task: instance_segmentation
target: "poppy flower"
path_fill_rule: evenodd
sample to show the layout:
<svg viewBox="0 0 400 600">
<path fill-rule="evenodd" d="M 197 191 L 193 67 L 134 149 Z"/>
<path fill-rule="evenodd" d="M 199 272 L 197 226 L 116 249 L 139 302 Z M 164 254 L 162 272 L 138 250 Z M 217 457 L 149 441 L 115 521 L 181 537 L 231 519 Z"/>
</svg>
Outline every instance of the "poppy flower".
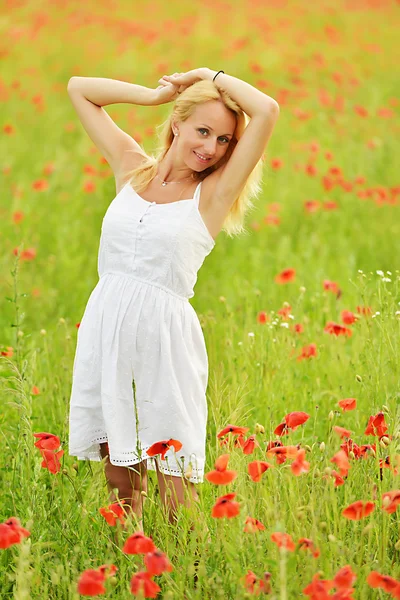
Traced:
<svg viewBox="0 0 400 600">
<path fill-rule="evenodd" d="M 59 437 L 55 435 L 50 433 L 43 432 L 41 433 L 35 433 L 33 434 L 35 438 L 40 438 L 34 444 L 34 446 L 40 449 L 57 450 L 60 446 L 61 442 Z"/>
<path fill-rule="evenodd" d="M 232 500 L 236 497 L 236 493 L 230 493 L 225 495 L 218 498 L 216 502 L 212 508 L 211 516 L 215 518 L 221 518 L 225 517 L 228 518 L 232 518 L 238 515 L 240 511 L 240 504 L 236 501 Z"/>
<path fill-rule="evenodd" d="M 141 532 L 136 532 L 127 538 L 122 549 L 124 553 L 131 554 L 144 554 L 156 551 L 156 547 L 152 539 L 146 536 Z"/>
<path fill-rule="evenodd" d="M 379 412 L 374 416 L 370 416 L 368 422 L 367 427 L 364 433 L 366 435 L 371 435 L 381 437 L 384 435 L 388 428 L 387 424 L 385 422 L 385 415 L 383 412 Z"/>
<path fill-rule="evenodd" d="M 266 451 L 267 456 L 275 456 L 278 464 L 282 464 L 288 459 L 296 459 L 299 448 L 293 445 L 289 446 L 280 446 L 272 448 Z"/>
<path fill-rule="evenodd" d="M 370 515 L 375 508 L 374 502 L 370 501 L 364 501 L 360 500 L 351 504 L 344 509 L 343 508 L 342 515 L 346 518 L 352 520 L 359 520 Z"/>
<path fill-rule="evenodd" d="M 386 592 L 393 594 L 395 593 L 396 595 L 391 597 L 400 598 L 400 581 L 397 580 L 387 575 L 383 575 L 376 571 L 371 571 L 367 577 L 367 583 L 373 588 L 382 588 Z"/>
<path fill-rule="evenodd" d="M 289 283 L 295 279 L 296 273 L 295 269 L 291 268 L 287 268 L 278 274 L 274 279 L 276 283 L 283 284 Z"/>
<path fill-rule="evenodd" d="M 315 559 L 316 558 L 320 555 L 320 549 L 316 548 L 314 543 L 311 539 L 307 538 L 300 538 L 298 541 L 298 545 L 300 549 L 309 549 Z"/>
<path fill-rule="evenodd" d="M 356 574 L 351 569 L 350 565 L 346 565 L 339 570 L 333 578 L 332 580 L 334 587 L 338 590 L 346 589 L 351 587 L 357 578 Z"/>
<path fill-rule="evenodd" d="M 132 578 L 130 584 L 130 589 L 131 593 L 137 595 L 140 593 L 146 598 L 156 598 L 161 589 L 152 579 L 152 576 L 149 572 L 142 571 L 135 574 Z"/>
<path fill-rule="evenodd" d="M 61 470 L 61 464 L 59 460 L 62 455 L 63 457 L 64 451 L 63 449 L 56 453 L 52 450 L 42 449 L 41 452 L 43 459 L 41 463 L 41 468 L 47 468 L 51 473 L 56 474 Z"/>
<path fill-rule="evenodd" d="M 229 454 L 223 454 L 216 459 L 215 464 L 215 470 L 209 472 L 205 474 L 205 478 L 212 483 L 219 485 L 225 485 L 233 481 L 237 476 L 237 471 L 231 470 L 227 470 L 227 466 L 230 456 Z"/>
<path fill-rule="evenodd" d="M 164 440 L 154 443 L 147 451 L 147 455 L 151 457 L 161 454 L 161 459 L 165 461 L 165 453 L 169 450 L 171 446 L 174 447 L 175 451 L 179 451 L 182 447 L 182 443 L 179 441 L 171 438 L 168 440 Z"/>
<path fill-rule="evenodd" d="M 160 575 L 166 571 L 173 571 L 174 568 L 170 562 L 165 554 L 161 550 L 157 549 L 153 552 L 147 553 L 144 558 L 144 561 L 147 571 L 150 575 Z"/>
<path fill-rule="evenodd" d="M 82 595 L 91 596 L 102 594 L 106 592 L 104 585 L 105 579 L 115 574 L 118 569 L 115 565 L 103 565 L 96 569 L 86 569 L 81 575 L 78 581 L 78 593 Z"/>
<path fill-rule="evenodd" d="M 258 519 L 247 516 L 243 530 L 244 532 L 253 533 L 257 532 L 259 530 L 265 530 L 265 527 Z"/>
<path fill-rule="evenodd" d="M 283 548 L 291 552 L 294 552 L 296 548 L 295 543 L 294 543 L 290 534 L 279 532 L 275 532 L 271 534 L 271 539 L 279 548 Z"/>
<path fill-rule="evenodd" d="M 338 404 L 343 411 L 344 412 L 354 410 L 356 407 L 356 402 L 357 402 L 355 398 L 347 398 L 339 401 Z"/>
<path fill-rule="evenodd" d="M 251 428 L 247 427 L 243 427 L 235 426 L 231 424 L 229 424 L 217 434 L 217 438 L 219 438 L 223 437 L 229 433 L 232 433 L 233 435 L 240 434 L 244 434 Z"/>
<path fill-rule="evenodd" d="M 233 447 L 236 448 L 241 448 L 243 449 L 246 443 L 246 440 L 243 434 L 238 434 L 236 438 L 234 440 Z"/>
<path fill-rule="evenodd" d="M 21 526 L 20 521 L 17 517 L 11 517 L 3 523 L 0 524 L 0 549 L 6 549 L 12 545 L 20 543 L 24 537 L 29 537 L 30 533 L 28 530 Z"/>
<path fill-rule="evenodd" d="M 387 513 L 391 514 L 395 512 L 397 508 L 400 504 L 400 490 L 392 490 L 394 491 L 385 492 L 382 496 L 382 509 L 386 511 Z"/>
<path fill-rule="evenodd" d="M 348 471 L 351 467 L 348 457 L 344 450 L 340 449 L 330 460 L 330 462 L 335 463 L 339 468 L 340 475 L 347 475 Z"/>
<path fill-rule="evenodd" d="M 263 473 L 269 468 L 273 468 L 273 465 L 265 461 L 260 461 L 256 460 L 248 464 L 248 472 L 253 482 L 259 482 L 261 479 Z"/>
<path fill-rule="evenodd" d="M 119 503 L 113 503 L 107 506 L 108 507 L 103 507 L 99 508 L 99 511 L 109 525 L 115 526 L 118 519 L 121 524 L 125 524 L 125 512 L 121 504 L 125 503 L 125 500 L 121 499 Z"/>
<path fill-rule="evenodd" d="M 326 325 L 323 331 L 327 333 L 332 334 L 337 336 L 346 335 L 349 337 L 351 337 L 353 333 L 351 329 L 347 327 L 341 325 L 331 321 L 326 324 Z"/>
<path fill-rule="evenodd" d="M 334 426 L 333 429 L 341 438 L 350 438 L 352 434 L 352 432 L 351 431 L 339 426 Z"/>
<path fill-rule="evenodd" d="M 257 448 L 261 447 L 256 439 L 254 434 L 250 436 L 249 436 L 245 442 L 242 449 L 244 454 L 249 455 L 253 453 L 256 446 Z"/>
<path fill-rule="evenodd" d="M 319 580 L 320 574 L 316 573 L 313 577 L 311 583 L 305 587 L 302 591 L 304 595 L 310 596 L 311 600 L 324 600 L 330 598 L 327 593 L 333 586 L 333 582 L 330 580 Z"/>
<path fill-rule="evenodd" d="M 242 580 L 245 588 L 247 592 L 253 595 L 257 595 L 257 596 L 261 593 L 270 593 L 271 589 L 270 583 L 262 579 L 257 577 L 255 573 L 249 569 L 248 569 L 247 573 Z M 270 575 L 269 573 L 266 575 Z"/>
<path fill-rule="evenodd" d="M 296 476 L 298 476 L 309 471 L 310 466 L 309 462 L 305 460 L 305 449 L 300 449 L 295 459 L 292 463 L 291 465 L 291 469 L 292 473 Z"/>
<path fill-rule="evenodd" d="M 297 357 L 297 361 L 300 361 L 304 359 L 307 359 L 313 356 L 317 356 L 317 347 L 315 343 L 311 343 L 301 348 L 301 352 L 299 356 Z"/>
</svg>

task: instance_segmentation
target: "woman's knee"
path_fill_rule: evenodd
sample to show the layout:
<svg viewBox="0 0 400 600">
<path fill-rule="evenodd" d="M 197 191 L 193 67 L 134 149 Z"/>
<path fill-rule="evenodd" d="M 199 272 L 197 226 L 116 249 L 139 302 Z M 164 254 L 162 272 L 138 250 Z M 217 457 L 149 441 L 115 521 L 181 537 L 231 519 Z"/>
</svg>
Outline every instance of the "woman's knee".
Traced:
<svg viewBox="0 0 400 600">
<path fill-rule="evenodd" d="M 132 490 L 147 492 L 147 465 L 146 460 L 131 466 L 124 467 L 124 466 L 113 465 L 109 459 L 107 448 L 104 448 L 105 444 L 101 444 L 101 449 L 100 450 L 102 458 L 106 458 L 105 467 L 105 473 L 110 489 L 114 489 L 117 488 L 121 497 L 122 493 L 129 496 L 132 496 Z"/>
</svg>

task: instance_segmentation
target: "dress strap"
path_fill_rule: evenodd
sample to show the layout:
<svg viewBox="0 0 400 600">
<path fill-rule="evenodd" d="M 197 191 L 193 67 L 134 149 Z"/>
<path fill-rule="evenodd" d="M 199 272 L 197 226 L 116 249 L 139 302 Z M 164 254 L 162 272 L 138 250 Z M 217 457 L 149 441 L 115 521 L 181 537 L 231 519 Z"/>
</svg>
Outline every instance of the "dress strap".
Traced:
<svg viewBox="0 0 400 600">
<path fill-rule="evenodd" d="M 202 181 L 200 181 L 200 182 L 197 186 L 195 190 L 194 196 L 194 200 L 197 207 L 199 207 L 200 193 L 200 192 Z"/>
</svg>

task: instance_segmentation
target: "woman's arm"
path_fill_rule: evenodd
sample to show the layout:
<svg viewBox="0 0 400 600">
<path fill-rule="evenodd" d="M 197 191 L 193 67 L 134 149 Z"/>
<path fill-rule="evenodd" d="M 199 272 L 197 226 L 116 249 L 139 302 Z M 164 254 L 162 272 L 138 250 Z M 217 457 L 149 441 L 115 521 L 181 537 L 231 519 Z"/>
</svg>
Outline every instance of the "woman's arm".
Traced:
<svg viewBox="0 0 400 600">
<path fill-rule="evenodd" d="M 74 89 L 81 93 L 85 98 L 94 104 L 101 107 L 117 103 L 129 103 L 138 105 L 151 106 L 157 103 L 155 90 L 150 88 L 135 84 L 106 78 L 86 77 L 72 76 L 68 83 L 68 90 Z"/>
<path fill-rule="evenodd" d="M 248 116 L 253 117 L 259 114 L 265 115 L 266 108 L 269 110 L 273 108 L 279 111 L 279 104 L 272 98 L 251 85 L 239 79 L 224 73 L 220 73 L 215 80 L 214 83 L 217 87 L 225 90 L 240 106 Z M 218 71 L 214 71 L 205 67 L 198 69 L 199 75 L 202 79 L 207 79 L 212 80 Z"/>
</svg>

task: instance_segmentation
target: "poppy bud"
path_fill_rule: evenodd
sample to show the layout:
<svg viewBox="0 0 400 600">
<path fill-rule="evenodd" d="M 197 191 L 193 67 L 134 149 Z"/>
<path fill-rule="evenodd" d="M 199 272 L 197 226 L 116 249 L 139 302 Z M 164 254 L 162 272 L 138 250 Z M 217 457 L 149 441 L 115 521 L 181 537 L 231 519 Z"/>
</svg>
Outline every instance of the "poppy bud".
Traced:
<svg viewBox="0 0 400 600">
<path fill-rule="evenodd" d="M 370 532 L 373 528 L 373 524 L 371 522 L 364 527 L 362 531 L 362 535 L 365 535 Z"/>
<path fill-rule="evenodd" d="M 77 462 L 75 462 L 72 464 L 72 468 L 77 472 L 78 472 L 79 466 Z"/>
<path fill-rule="evenodd" d="M 303 520 L 305 515 L 304 516 L 304 512 L 302 510 L 298 510 L 296 514 L 296 518 L 299 520 Z"/>
<path fill-rule="evenodd" d="M 143 490 L 142 489 L 141 494 L 142 496 L 147 497 L 148 497 L 147 493 Z"/>
<path fill-rule="evenodd" d="M 330 421 L 334 419 L 334 411 L 331 410 L 328 415 L 328 418 Z"/>
<path fill-rule="evenodd" d="M 20 329 L 17 333 L 17 336 L 21 338 L 24 336 L 24 332 L 21 330 Z"/>
<path fill-rule="evenodd" d="M 108 581 L 111 587 L 115 587 L 117 585 L 118 581 L 118 580 L 115 576 L 111 576 L 113 577 L 108 578 Z"/>
<path fill-rule="evenodd" d="M 47 335 L 47 331 L 45 329 L 41 329 L 40 332 L 40 333 L 42 336 Z"/>
<path fill-rule="evenodd" d="M 390 412 L 389 408 L 385 405 L 382 405 L 382 411 L 385 412 L 390 413 Z"/>
<path fill-rule="evenodd" d="M 355 459 L 355 455 L 354 451 L 350 450 L 349 453 L 349 457 L 353 459 Z"/>
<path fill-rule="evenodd" d="M 324 469 L 325 474 L 330 475 L 331 475 L 332 472 L 332 468 L 328 466 Z"/>
<path fill-rule="evenodd" d="M 321 442 L 320 447 L 320 451 L 323 452 L 325 451 L 325 442 Z"/>
<path fill-rule="evenodd" d="M 61 324 L 65 324 L 65 319 L 61 317 L 59 320 L 60 325 Z"/>
<path fill-rule="evenodd" d="M 380 441 L 387 445 L 389 445 L 390 441 L 390 438 L 386 435 L 382 437 Z"/>
<path fill-rule="evenodd" d="M 358 382 L 362 382 L 362 377 L 360 375 L 356 374 L 356 379 Z"/>
<path fill-rule="evenodd" d="M 329 534 L 328 537 L 329 541 L 334 542 L 336 542 L 337 541 L 335 536 L 333 534 Z"/>
<path fill-rule="evenodd" d="M 379 441 L 379 445 L 383 448 L 386 448 L 388 446 L 388 442 L 387 444 L 386 442 L 383 438 Z"/>
<path fill-rule="evenodd" d="M 322 531 L 325 531 L 327 528 L 327 523 L 323 521 L 319 523 L 319 526 Z"/>
<path fill-rule="evenodd" d="M 257 423 L 256 422 L 255 429 L 255 434 L 261 433 L 263 434 L 265 433 L 265 429 L 264 428 L 261 424 Z"/>
<path fill-rule="evenodd" d="M 314 471 L 314 477 L 320 477 L 321 475 L 321 473 L 319 469 L 317 467 Z"/>
<path fill-rule="evenodd" d="M 219 299 L 220 302 L 226 302 L 226 298 L 224 296 L 220 296 Z"/>
<path fill-rule="evenodd" d="M 304 446 L 307 451 L 310 452 L 312 451 L 310 450 L 312 450 L 310 446 L 306 444 L 305 446 Z"/>
<path fill-rule="evenodd" d="M 64 475 L 68 475 L 68 471 L 65 467 L 64 469 L 63 467 L 62 472 Z"/>
</svg>

